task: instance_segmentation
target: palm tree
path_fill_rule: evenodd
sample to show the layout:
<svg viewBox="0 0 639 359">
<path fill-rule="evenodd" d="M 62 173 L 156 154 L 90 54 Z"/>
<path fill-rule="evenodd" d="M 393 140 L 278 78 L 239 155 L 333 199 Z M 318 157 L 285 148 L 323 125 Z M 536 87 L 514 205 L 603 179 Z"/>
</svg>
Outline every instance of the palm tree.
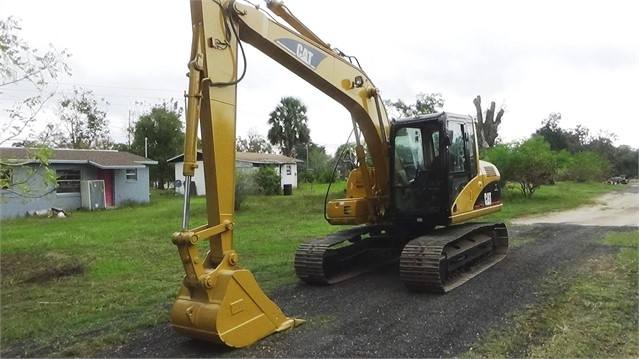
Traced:
<svg viewBox="0 0 639 359">
<path fill-rule="evenodd" d="M 267 136 L 270 143 L 279 146 L 283 155 L 291 157 L 295 155 L 294 150 L 295 146 L 301 144 L 308 144 L 310 141 L 310 130 L 307 125 L 308 121 L 306 113 L 306 106 L 301 103 L 299 99 L 292 97 L 284 97 L 276 107 L 275 110 L 270 113 L 268 123 L 271 127 L 268 132 Z"/>
</svg>

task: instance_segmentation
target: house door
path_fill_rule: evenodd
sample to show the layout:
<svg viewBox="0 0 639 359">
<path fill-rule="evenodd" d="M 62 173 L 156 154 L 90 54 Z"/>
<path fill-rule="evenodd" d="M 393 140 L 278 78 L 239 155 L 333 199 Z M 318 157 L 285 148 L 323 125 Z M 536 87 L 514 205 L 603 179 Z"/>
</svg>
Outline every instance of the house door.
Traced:
<svg viewBox="0 0 639 359">
<path fill-rule="evenodd" d="M 103 180 L 105 185 L 105 194 L 106 206 L 114 206 L 114 179 L 113 170 L 98 169 L 98 173 L 97 175 L 99 180 Z"/>
</svg>

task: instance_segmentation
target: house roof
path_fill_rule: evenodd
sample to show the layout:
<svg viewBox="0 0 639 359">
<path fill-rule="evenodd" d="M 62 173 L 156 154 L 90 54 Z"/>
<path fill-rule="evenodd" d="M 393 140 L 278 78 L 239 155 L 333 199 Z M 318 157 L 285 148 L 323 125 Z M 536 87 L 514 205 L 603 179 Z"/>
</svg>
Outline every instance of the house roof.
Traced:
<svg viewBox="0 0 639 359">
<path fill-rule="evenodd" d="M 275 154 L 260 153 L 246 152 L 236 152 L 236 161 L 243 162 L 255 163 L 264 164 L 291 164 L 298 163 L 303 161 L 293 158 L 281 155 Z M 170 163 L 179 162 L 183 162 L 184 158 L 184 154 L 181 154 L 172 158 L 167 161 Z M 202 150 L 198 148 L 197 153 L 197 159 L 198 161 L 202 160 Z"/>
<path fill-rule="evenodd" d="M 65 149 L 53 149 L 53 153 L 49 159 L 49 164 L 88 164 L 103 169 L 142 168 L 148 165 L 154 165 L 159 162 L 130 153 L 114 150 L 87 150 Z M 29 153 L 26 148 L 14 147 L 5 147 L 0 149 L 0 158 L 11 160 L 25 160 L 32 163 L 39 162 Z"/>
<path fill-rule="evenodd" d="M 293 158 L 281 155 L 275 154 L 262 153 L 244 152 L 236 152 L 236 161 L 248 162 L 253 163 L 276 164 L 291 164 L 300 162 L 304 162 L 303 161 Z"/>
</svg>

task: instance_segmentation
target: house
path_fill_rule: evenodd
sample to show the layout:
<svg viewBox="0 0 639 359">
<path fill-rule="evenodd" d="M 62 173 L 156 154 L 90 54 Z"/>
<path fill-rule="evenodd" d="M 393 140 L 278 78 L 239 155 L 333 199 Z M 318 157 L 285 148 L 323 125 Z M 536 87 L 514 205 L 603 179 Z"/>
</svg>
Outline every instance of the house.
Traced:
<svg viewBox="0 0 639 359">
<path fill-rule="evenodd" d="M 45 170 L 26 148 L 12 148 L 0 148 L 0 158 L 4 163 L 22 161 L 22 166 L 4 166 L 0 174 L 17 186 L 0 188 L 0 218 L 12 218 L 43 209 L 58 208 L 65 209 L 117 207 L 124 203 L 148 203 L 150 199 L 149 176 L 149 166 L 159 162 L 129 153 L 112 150 L 92 150 L 54 149 L 49 161 L 49 169 L 53 171 L 56 177 L 56 185 L 44 182 Z M 27 193 L 22 192 L 20 184 L 26 180 Z"/>
<path fill-rule="evenodd" d="M 281 155 L 249 152 L 236 152 L 236 170 L 245 171 L 255 171 L 261 166 L 270 165 L 274 167 L 280 178 L 282 188 L 288 185 L 292 188 L 297 188 L 297 164 L 304 162 L 300 160 Z M 205 196 L 204 175 L 202 157 L 202 152 L 198 148 L 197 157 L 198 167 L 195 172 L 193 179 L 195 190 L 190 193 Z M 179 179 L 183 178 L 182 170 L 184 155 L 183 153 L 168 160 L 168 163 L 175 163 L 175 178 Z M 183 194 L 184 188 L 176 185 L 176 192 Z"/>
</svg>

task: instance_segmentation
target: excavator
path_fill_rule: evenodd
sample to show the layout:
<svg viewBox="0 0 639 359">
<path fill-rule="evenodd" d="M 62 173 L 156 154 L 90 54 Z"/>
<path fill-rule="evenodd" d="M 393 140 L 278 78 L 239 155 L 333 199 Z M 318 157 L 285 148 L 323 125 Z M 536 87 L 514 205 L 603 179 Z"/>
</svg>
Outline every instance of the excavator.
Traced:
<svg viewBox="0 0 639 359">
<path fill-rule="evenodd" d="M 410 290 L 445 293 L 460 285 L 504 258 L 508 250 L 508 231 L 503 223 L 468 222 L 502 209 L 499 176 L 496 166 L 479 159 L 474 121 L 471 117 L 444 112 L 390 120 L 379 92 L 355 59 L 330 46 L 298 20 L 280 0 L 266 0 L 268 11 L 252 4 L 233 0 L 190 0 L 193 37 L 189 64 L 184 158 L 183 171 L 185 182 L 182 228 L 171 236 L 185 271 L 184 279 L 171 311 L 171 325 L 178 332 L 187 336 L 233 347 L 245 347 L 269 335 L 300 325 L 304 320 L 289 317 L 262 291 L 252 273 L 239 265 L 239 256 L 233 245 L 234 219 L 235 155 L 237 86 L 245 76 L 247 62 L 243 43 L 253 46 L 339 103 L 350 113 L 355 135 L 358 166 L 349 175 L 344 197 L 326 202 L 325 216 L 330 224 L 347 226 L 335 233 L 300 245 L 295 254 L 294 265 L 297 276 L 304 282 L 315 284 L 336 283 L 387 263 L 399 261 L 399 277 Z M 205 179 L 207 224 L 190 227 L 190 183 L 197 167 L 198 128 L 201 136 L 203 170 Z M 201 250 L 198 243 L 208 241 L 208 249 Z M 368 150 L 372 164 L 368 166 L 364 144 Z"/>
</svg>

